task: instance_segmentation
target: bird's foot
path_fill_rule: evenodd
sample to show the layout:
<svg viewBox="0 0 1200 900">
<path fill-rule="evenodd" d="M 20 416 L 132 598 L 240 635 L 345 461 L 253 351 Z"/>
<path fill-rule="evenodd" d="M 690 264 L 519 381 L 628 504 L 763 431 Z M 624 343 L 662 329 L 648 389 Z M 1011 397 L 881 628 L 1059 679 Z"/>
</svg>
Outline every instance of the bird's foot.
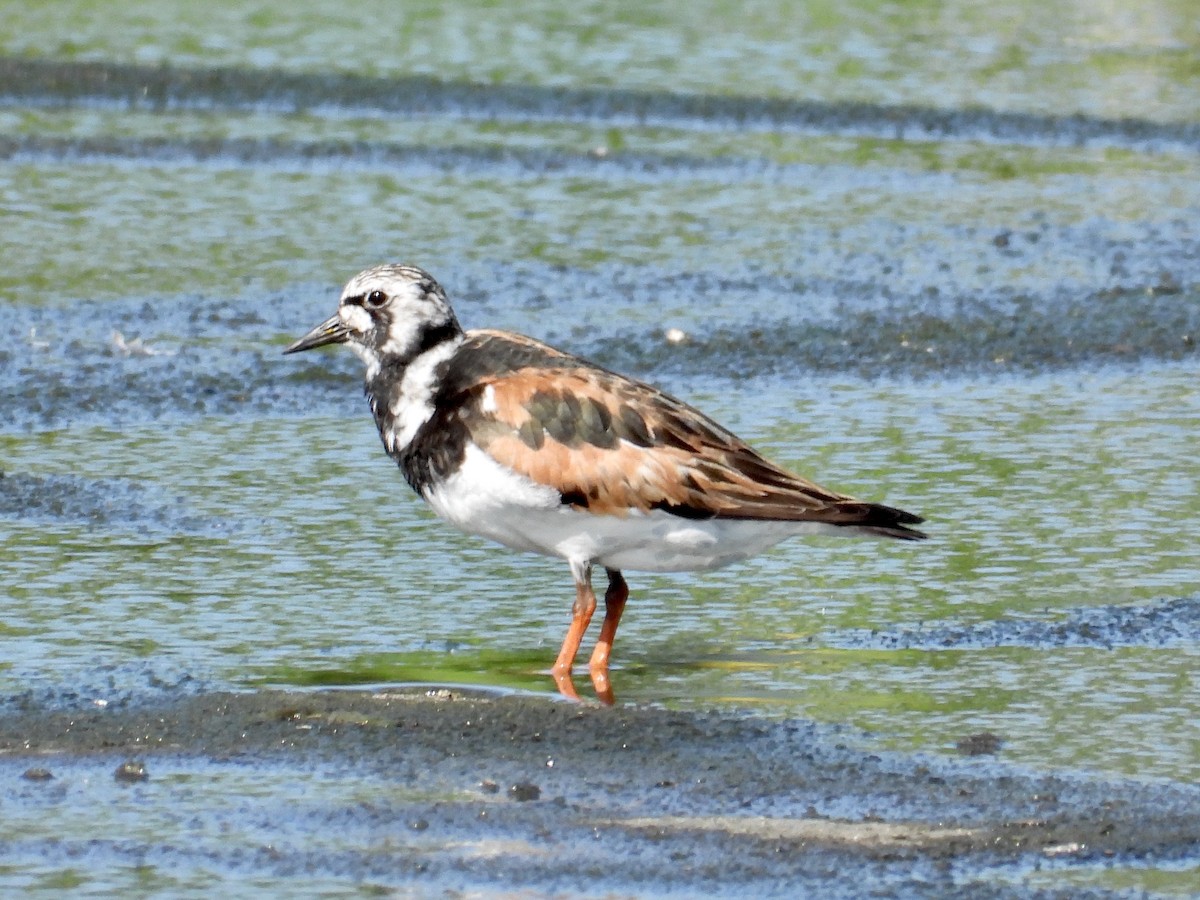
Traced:
<svg viewBox="0 0 1200 900">
<path fill-rule="evenodd" d="M 594 667 L 590 668 L 591 679 L 599 702 L 606 706 L 614 705 L 615 699 L 607 666 L 602 668 Z"/>
<path fill-rule="evenodd" d="M 615 700 L 607 668 L 602 669 L 590 668 L 591 680 L 596 693 L 597 701 L 606 706 L 612 706 Z M 550 671 L 556 687 L 560 694 L 568 699 L 578 702 L 583 702 L 575 686 L 570 669 L 560 670 L 556 667 Z"/>
</svg>

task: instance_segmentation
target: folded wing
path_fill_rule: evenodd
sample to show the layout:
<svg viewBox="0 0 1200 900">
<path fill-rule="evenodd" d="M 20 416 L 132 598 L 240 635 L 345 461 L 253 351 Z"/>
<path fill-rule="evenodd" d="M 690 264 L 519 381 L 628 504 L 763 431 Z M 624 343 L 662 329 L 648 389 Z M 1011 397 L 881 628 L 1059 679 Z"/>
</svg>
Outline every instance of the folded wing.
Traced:
<svg viewBox="0 0 1200 900">
<path fill-rule="evenodd" d="M 693 519 L 729 518 L 823 523 L 903 539 L 921 539 L 926 535 L 910 527 L 923 521 L 912 513 L 833 492 L 775 465 L 732 434 L 693 408 L 653 387 L 589 365 L 536 342 L 522 343 L 530 365 L 505 374 L 480 374 L 460 397 L 461 420 L 474 443 L 504 465 L 541 484 L 557 488 L 566 504 L 617 517 L 657 509 Z"/>
</svg>

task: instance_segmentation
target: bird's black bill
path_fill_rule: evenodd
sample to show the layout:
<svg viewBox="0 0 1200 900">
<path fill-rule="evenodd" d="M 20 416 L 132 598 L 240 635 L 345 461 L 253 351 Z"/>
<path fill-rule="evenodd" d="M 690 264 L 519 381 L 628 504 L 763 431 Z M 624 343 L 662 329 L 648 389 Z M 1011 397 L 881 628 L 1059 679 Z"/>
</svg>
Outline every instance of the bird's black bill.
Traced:
<svg viewBox="0 0 1200 900">
<path fill-rule="evenodd" d="M 339 317 L 335 315 L 313 329 L 286 348 L 283 353 L 288 354 L 307 350 L 331 344 L 344 343 L 348 338 L 348 330 Z"/>
</svg>

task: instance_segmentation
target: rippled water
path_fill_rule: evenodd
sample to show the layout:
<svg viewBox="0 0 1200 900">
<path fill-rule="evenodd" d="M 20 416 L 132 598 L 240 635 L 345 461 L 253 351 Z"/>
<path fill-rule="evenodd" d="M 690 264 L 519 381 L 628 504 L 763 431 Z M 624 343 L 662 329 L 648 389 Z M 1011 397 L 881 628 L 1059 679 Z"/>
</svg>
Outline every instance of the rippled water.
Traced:
<svg viewBox="0 0 1200 900">
<path fill-rule="evenodd" d="M 1009 755 L 1065 765 L 1082 763 L 1131 773 L 1186 774 L 1195 763 L 1195 744 L 1184 738 L 1194 720 L 1195 621 L 1182 638 L 1111 634 L 1084 648 L 1052 633 L 1015 643 L 1001 634 L 917 650 L 887 647 L 886 628 L 1033 620 L 1054 622 L 1078 606 L 1145 603 L 1200 592 L 1196 537 L 1185 523 L 1194 505 L 1200 399 L 1190 370 L 1159 366 L 1148 370 L 1072 372 L 1028 378 L 870 384 L 821 378 L 702 380 L 695 399 L 780 460 L 858 493 L 904 504 L 929 516 L 934 542 L 917 547 L 830 539 L 785 545 L 758 562 L 702 576 L 631 576 L 635 597 L 621 634 L 615 679 L 622 700 L 744 704 L 850 721 L 914 746 L 947 747 L 964 733 L 987 729 L 1006 735 Z M 213 416 L 113 429 L 50 429 L 5 438 L 6 492 L 25 484 L 24 507 L 7 509 L 6 567 L 11 574 L 7 683 L 12 688 L 74 680 L 102 690 L 99 672 L 137 683 L 143 670 L 219 683 L 367 683 L 432 679 L 549 689 L 544 677 L 569 614 L 570 578 L 561 562 L 514 556 L 443 527 L 417 502 L 381 451 L 365 411 L 300 417 L 295 409 L 266 416 Z M 860 629 L 885 630 L 874 642 L 854 639 Z M 1120 721 L 1123 710 L 1138 718 L 1136 732 Z"/>
<path fill-rule="evenodd" d="M 222 685 L 472 681 L 542 691 L 572 600 L 566 565 L 488 547 L 436 523 L 380 451 L 349 354 L 282 358 L 278 350 L 332 310 L 340 282 L 362 266 L 390 258 L 421 264 L 443 280 L 467 326 L 513 328 L 553 340 L 689 398 L 782 462 L 833 487 L 924 513 L 934 540 L 922 546 L 798 540 L 755 562 L 699 577 L 631 575 L 634 596 L 617 645 L 614 681 L 619 700 L 742 708 L 853 724 L 896 746 L 948 751 L 966 734 L 995 731 L 1010 761 L 1190 780 L 1200 775 L 1198 652 L 1200 431 L 1195 345 L 1200 326 L 1200 89 L 1191 3 L 1160 1 L 1126 11 L 1067 3 L 961 4 L 940 11 L 863 3 L 850 10 L 743 4 L 539 4 L 522 15 L 452 4 L 276 9 L 170 3 L 7 5 L 0 19 L 0 306 L 11 338 L 0 350 L 1 693 L 66 702 Z M 363 47 L 364 28 L 395 42 Z"/>
</svg>

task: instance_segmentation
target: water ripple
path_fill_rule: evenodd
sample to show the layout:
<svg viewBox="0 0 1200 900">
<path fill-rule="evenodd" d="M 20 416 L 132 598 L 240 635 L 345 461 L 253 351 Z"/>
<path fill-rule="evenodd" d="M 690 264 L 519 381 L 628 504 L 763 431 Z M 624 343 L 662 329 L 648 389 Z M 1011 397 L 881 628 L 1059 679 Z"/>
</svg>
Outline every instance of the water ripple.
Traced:
<svg viewBox="0 0 1200 900">
<path fill-rule="evenodd" d="M 499 120 L 556 120 L 673 125 L 678 127 L 766 129 L 918 140 L 955 138 L 1057 146 L 1089 144 L 1160 151 L 1200 149 L 1200 124 L 1162 123 L 1136 118 L 1103 118 L 1084 115 L 1057 116 L 972 109 L 940 109 L 929 106 L 690 94 L 661 91 L 521 85 L 486 85 L 417 76 L 382 78 L 345 74 L 316 74 L 234 67 L 192 69 L 99 62 L 69 62 L 0 57 L 0 101 L 44 106 L 115 105 L 137 109 L 249 109 L 292 113 L 312 110 L 413 115 L 442 115 Z"/>
<path fill-rule="evenodd" d="M 0 518 L 43 524 L 50 523 L 73 524 L 116 529 L 131 528 L 139 532 L 157 532 L 203 534 L 227 533 L 230 529 L 226 522 L 190 514 L 181 498 L 170 501 L 156 495 L 155 491 L 136 482 L 120 479 L 90 479 L 72 475 L 40 475 L 23 472 L 7 472 L 0 470 Z"/>
<path fill-rule="evenodd" d="M 1144 605 L 1101 605 L 1072 609 L 1061 619 L 1053 621 L 1008 618 L 968 625 L 906 626 L 888 630 L 864 629 L 831 634 L 826 641 L 830 645 L 849 649 L 928 650 L 1012 647 L 1060 648 L 1067 647 L 1145 647 L 1158 648 L 1200 644 L 1200 594 L 1187 597 L 1167 599 Z"/>
<path fill-rule="evenodd" d="M 1033 300 L 1005 290 L 969 297 L 885 291 L 875 282 L 805 281 L 746 273 L 589 272 L 549 267 L 533 276 L 499 264 L 488 276 L 489 292 L 480 297 L 468 279 L 466 294 L 479 324 L 504 325 L 510 320 L 528 321 L 541 296 L 530 294 L 521 309 L 511 310 L 507 285 L 527 280 L 554 296 L 585 297 L 570 321 L 589 323 L 583 330 L 538 335 L 613 369 L 648 378 L 762 377 L 831 372 L 868 379 L 1044 371 L 1195 358 L 1200 315 L 1196 292 L 1173 284 L 1085 293 L 1061 290 Z M 11 332 L 21 337 L 0 350 L 0 386 L 10 398 L 10 428 L 49 427 L 80 421 L 138 422 L 153 418 L 296 411 L 359 411 L 359 367 L 350 354 L 319 354 L 297 361 L 278 356 L 287 341 L 329 312 L 335 287 L 290 290 L 287 297 L 191 297 L 187 303 L 151 303 L 143 298 L 73 305 L 69 316 L 56 306 L 0 305 Z M 691 296 L 736 297 L 742 315 L 682 319 L 653 311 L 655 302 L 671 308 Z M 611 319 L 612 296 L 650 316 L 633 325 Z"/>
</svg>

